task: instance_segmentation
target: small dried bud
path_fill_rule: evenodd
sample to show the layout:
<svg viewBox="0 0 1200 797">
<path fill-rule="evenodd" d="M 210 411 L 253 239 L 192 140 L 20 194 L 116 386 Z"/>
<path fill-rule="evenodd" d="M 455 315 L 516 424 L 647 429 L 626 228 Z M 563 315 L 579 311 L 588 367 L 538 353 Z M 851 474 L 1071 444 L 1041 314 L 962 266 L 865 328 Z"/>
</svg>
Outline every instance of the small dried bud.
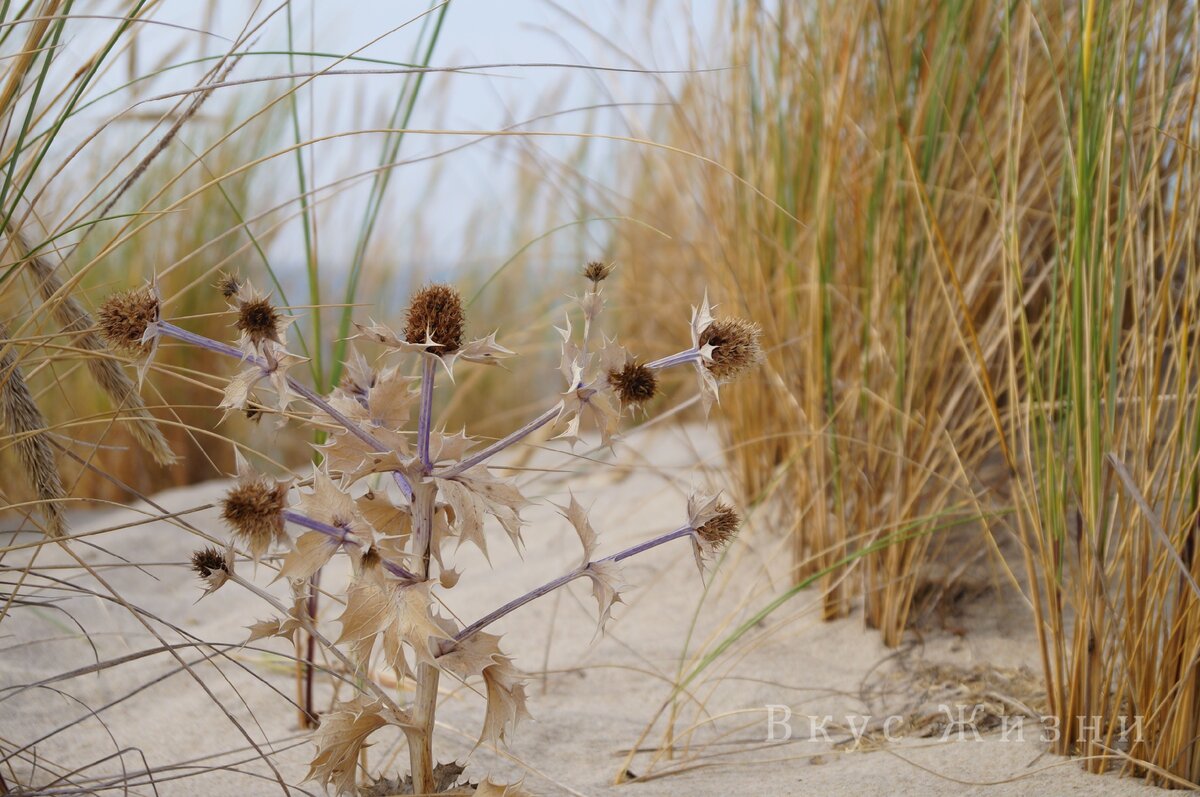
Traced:
<svg viewBox="0 0 1200 797">
<path fill-rule="evenodd" d="M 589 261 L 584 268 L 583 275 L 593 283 L 598 285 L 598 283 L 606 279 L 612 272 L 613 268 L 612 264 L 605 264 L 599 261 Z"/>
<path fill-rule="evenodd" d="M 233 297 L 238 293 L 242 286 L 241 278 L 236 274 L 221 272 L 214 286 L 222 295 L 224 298 L 229 299 Z"/>
<path fill-rule="evenodd" d="M 696 530 L 700 537 L 715 550 L 723 547 L 736 536 L 741 521 L 735 510 L 727 504 L 719 503 L 712 509 L 716 514 L 708 520 Z"/>
<path fill-rule="evenodd" d="M 149 349 L 149 343 L 143 340 L 148 326 L 159 320 L 159 300 L 151 285 L 132 290 L 113 294 L 107 298 L 100 308 L 98 315 L 99 322 L 103 335 L 112 346 L 142 353 Z"/>
<path fill-rule="evenodd" d="M 412 344 L 423 344 L 429 337 L 438 344 L 427 349 L 430 353 L 441 355 L 452 353 L 462 347 L 464 336 L 464 316 L 461 296 L 457 290 L 449 285 L 433 284 L 423 288 L 414 295 L 408 308 L 405 340 Z"/>
<path fill-rule="evenodd" d="M 282 317 L 269 300 L 263 297 L 258 297 L 240 303 L 235 328 L 246 336 L 256 347 L 269 340 L 281 343 L 281 327 Z"/>
<path fill-rule="evenodd" d="M 658 378 L 653 370 L 635 360 L 630 360 L 622 368 L 610 370 L 607 375 L 608 382 L 622 403 L 627 406 L 639 406 L 650 400 L 656 395 L 658 386 Z"/>
<path fill-rule="evenodd" d="M 758 324 L 741 318 L 728 318 L 714 321 L 701 332 L 699 339 L 699 347 L 712 346 L 711 361 L 706 361 L 705 365 L 714 377 L 722 381 L 730 381 L 760 362 L 763 356 L 760 343 L 761 329 Z"/>
<path fill-rule="evenodd" d="M 283 513 L 287 488 L 285 484 L 272 484 L 261 478 L 240 482 L 228 493 L 222 504 L 222 518 L 231 525 L 237 537 L 242 540 L 253 557 L 258 558 L 265 553 L 273 542 L 283 542 L 287 539 L 284 527 Z"/>
<path fill-rule="evenodd" d="M 243 412 L 246 419 L 254 423 L 258 423 L 261 419 L 266 409 L 264 406 L 251 399 L 249 399 Z"/>
<path fill-rule="evenodd" d="M 373 570 L 381 564 L 381 558 L 377 550 L 372 546 L 363 552 L 360 561 L 360 566 L 363 571 Z"/>
<path fill-rule="evenodd" d="M 214 573 L 226 571 L 225 555 L 218 549 L 214 547 L 208 547 L 194 552 L 191 558 L 192 568 L 200 578 L 208 580 Z"/>
</svg>

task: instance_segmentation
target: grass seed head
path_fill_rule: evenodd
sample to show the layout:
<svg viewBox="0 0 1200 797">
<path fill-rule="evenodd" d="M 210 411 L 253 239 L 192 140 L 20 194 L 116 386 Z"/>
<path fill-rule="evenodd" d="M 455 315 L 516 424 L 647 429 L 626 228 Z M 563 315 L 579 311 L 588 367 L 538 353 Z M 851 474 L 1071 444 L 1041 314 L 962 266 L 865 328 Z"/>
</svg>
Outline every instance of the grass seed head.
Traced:
<svg viewBox="0 0 1200 797">
<path fill-rule="evenodd" d="M 101 306 L 99 312 L 99 324 L 104 337 L 112 346 L 141 353 L 147 349 L 149 344 L 143 340 L 147 327 L 159 319 L 159 300 L 152 287 L 144 286 L 133 290 L 112 294 Z"/>
<path fill-rule="evenodd" d="M 454 287 L 442 284 L 433 284 L 420 289 L 413 297 L 407 312 L 405 335 L 407 342 L 416 344 L 425 343 L 427 336 L 440 345 L 430 347 L 427 351 L 439 355 L 449 354 L 462 347 L 464 334 L 464 315 L 461 295 Z"/>
<path fill-rule="evenodd" d="M 237 537 L 241 539 L 256 558 L 262 555 L 273 542 L 286 540 L 283 517 L 283 512 L 287 488 L 285 484 L 273 484 L 261 479 L 241 482 L 231 489 L 222 503 L 222 518 L 231 525 Z"/>
<path fill-rule="evenodd" d="M 716 549 L 720 549 L 730 542 L 736 535 L 740 526 L 740 519 L 736 511 L 726 503 L 719 503 L 715 508 L 716 514 L 696 530 L 700 537 Z"/>
<path fill-rule="evenodd" d="M 658 387 L 658 378 L 653 370 L 635 360 L 630 360 L 622 368 L 610 370 L 607 375 L 608 382 L 622 403 L 627 406 L 639 406 L 647 402 L 656 395 Z"/>
<path fill-rule="evenodd" d="M 594 284 L 597 284 L 604 280 L 612 273 L 613 267 L 611 264 L 606 264 L 600 261 L 589 261 L 584 268 L 583 275 Z"/>
<path fill-rule="evenodd" d="M 760 342 L 761 336 L 761 327 L 756 323 L 740 318 L 728 318 L 714 321 L 701 333 L 699 340 L 700 346 L 710 345 L 714 347 L 712 353 L 712 360 L 706 363 L 706 367 L 720 381 L 731 381 L 759 363 L 763 356 Z"/>
</svg>

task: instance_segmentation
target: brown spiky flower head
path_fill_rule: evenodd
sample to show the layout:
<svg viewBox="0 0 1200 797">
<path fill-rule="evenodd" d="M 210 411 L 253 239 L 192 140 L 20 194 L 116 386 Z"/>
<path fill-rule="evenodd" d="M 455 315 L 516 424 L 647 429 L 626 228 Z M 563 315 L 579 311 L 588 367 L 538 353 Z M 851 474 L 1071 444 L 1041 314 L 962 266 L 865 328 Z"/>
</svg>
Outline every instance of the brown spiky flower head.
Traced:
<svg viewBox="0 0 1200 797">
<path fill-rule="evenodd" d="M 713 517 L 696 529 L 698 535 L 709 544 L 717 548 L 722 548 L 730 542 L 736 535 L 740 526 L 740 519 L 736 511 L 729 505 L 723 502 L 715 504 Z"/>
<path fill-rule="evenodd" d="M 413 296 L 407 312 L 405 339 L 409 344 L 423 344 L 430 340 L 436 343 L 425 350 L 439 356 L 453 353 L 462 346 L 464 338 L 464 316 L 462 298 L 458 291 L 451 286 L 443 284 L 432 284 L 421 289 Z"/>
<path fill-rule="evenodd" d="M 705 364 L 709 371 L 721 382 L 731 381 L 759 363 L 763 357 L 760 341 L 762 332 L 760 325 L 748 320 L 734 317 L 715 320 L 702 331 L 699 337 L 699 344 L 702 351 L 712 346 Z"/>
<path fill-rule="evenodd" d="M 729 544 L 736 535 L 740 526 L 740 519 L 736 511 L 728 504 L 720 500 L 719 495 L 708 496 L 692 495 L 688 502 L 688 522 L 693 531 L 692 539 L 697 565 L 703 573 L 704 562 L 714 557 Z"/>
<path fill-rule="evenodd" d="M 256 561 L 276 542 L 283 543 L 287 541 L 283 515 L 288 487 L 286 483 L 279 483 L 253 473 L 243 458 L 238 453 L 237 458 L 239 481 L 230 490 L 221 504 L 221 516 L 232 528 L 236 537 L 242 542 Z"/>
<path fill-rule="evenodd" d="M 658 387 L 658 380 L 655 371 L 631 358 L 619 369 L 614 368 L 607 373 L 607 381 L 624 406 L 638 407 L 646 403 L 656 395 Z"/>
<path fill-rule="evenodd" d="M 230 307 L 238 313 L 234 325 L 240 333 L 239 342 L 241 349 L 248 354 L 255 353 L 264 353 L 264 347 L 269 343 L 283 345 L 286 330 L 293 319 L 280 313 L 270 300 L 269 296 L 259 293 L 248 281 L 238 285 L 231 296 Z"/>
<path fill-rule="evenodd" d="M 612 272 L 613 268 L 613 264 L 606 264 L 600 261 L 590 261 L 585 265 L 583 273 L 586 279 L 597 285 L 608 277 Z"/>
<path fill-rule="evenodd" d="M 223 552 L 216 547 L 208 547 L 196 551 L 192 554 L 191 561 L 192 569 L 207 586 L 205 594 L 213 592 L 225 583 L 234 572 L 233 557 L 231 548 Z"/>
<path fill-rule="evenodd" d="M 156 326 L 160 316 L 160 299 L 153 283 L 138 288 L 110 295 L 100 307 L 98 317 L 100 328 L 105 338 L 111 346 L 141 354 L 147 353 L 152 349 Z"/>
</svg>

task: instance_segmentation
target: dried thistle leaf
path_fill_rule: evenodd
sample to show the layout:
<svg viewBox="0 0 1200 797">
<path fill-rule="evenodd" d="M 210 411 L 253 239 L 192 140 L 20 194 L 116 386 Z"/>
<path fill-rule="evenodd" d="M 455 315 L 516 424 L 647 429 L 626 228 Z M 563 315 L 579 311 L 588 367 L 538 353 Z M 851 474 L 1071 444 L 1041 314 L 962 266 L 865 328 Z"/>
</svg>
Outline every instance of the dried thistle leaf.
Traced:
<svg viewBox="0 0 1200 797">
<path fill-rule="evenodd" d="M 474 340 L 467 343 L 457 355 L 464 360 L 475 363 L 489 365 L 498 365 L 500 360 L 514 356 L 516 353 L 497 343 L 495 339 L 496 332 L 494 332 L 486 337 Z"/>
<path fill-rule="evenodd" d="M 593 593 L 598 605 L 597 634 L 602 633 L 607 623 L 612 619 L 611 614 L 614 605 L 623 602 L 620 596 L 620 591 L 624 588 L 619 564 L 611 561 L 598 561 L 590 564 L 587 569 L 586 574 L 591 580 Z"/>
<path fill-rule="evenodd" d="M 246 641 L 248 643 L 261 639 L 273 637 L 292 638 L 293 634 L 302 627 L 298 620 L 290 616 L 286 618 L 274 618 L 266 620 L 258 621 L 247 627 L 249 631 L 249 635 Z"/>
<path fill-rule="evenodd" d="M 338 541 L 321 532 L 310 531 L 301 535 L 295 540 L 293 549 L 287 554 L 276 579 L 307 579 L 329 562 L 340 546 Z"/>
<path fill-rule="evenodd" d="M 376 426 L 381 426 L 391 429 L 400 429 L 409 421 L 412 408 L 419 403 L 420 395 L 413 385 L 419 385 L 419 378 L 404 376 L 397 368 L 393 367 L 379 372 L 374 384 L 367 392 L 367 406 L 371 423 Z"/>
<path fill-rule="evenodd" d="M 487 700 L 487 706 L 480 742 L 504 743 L 507 733 L 513 729 L 521 718 L 528 718 L 524 685 L 526 676 L 512 665 L 512 660 L 501 652 L 499 646 L 500 637 L 484 632 L 478 632 L 459 643 L 454 649 L 438 658 L 435 663 L 438 668 L 464 682 L 473 677 L 483 676 Z"/>
<path fill-rule="evenodd" d="M 579 537 L 583 552 L 581 566 L 586 565 L 592 558 L 597 542 L 597 535 L 591 524 L 586 512 L 572 493 L 567 507 L 557 507 L 562 515 L 570 522 Z"/>
<path fill-rule="evenodd" d="M 371 542 L 372 537 L 369 525 L 363 517 L 355 500 L 336 483 L 323 470 L 314 471 L 312 490 L 299 492 L 298 510 L 309 517 L 331 526 L 346 530 L 360 545 L 367 546 Z"/>
<path fill-rule="evenodd" d="M 346 483 L 351 484 L 373 473 L 396 471 L 406 471 L 408 467 L 409 440 L 405 434 L 380 427 L 371 430 L 372 435 L 390 449 L 386 451 L 376 451 L 359 437 L 344 430 L 331 433 L 326 443 L 317 447 L 324 458 L 323 467 L 331 472 L 340 473 Z"/>
<path fill-rule="evenodd" d="M 378 323 L 371 320 L 367 325 L 357 323 L 353 324 L 359 331 L 355 337 L 373 341 L 379 343 L 396 352 L 409 353 L 422 353 L 440 344 L 428 339 L 424 342 L 410 342 L 406 340 L 385 324 Z"/>
<path fill-rule="evenodd" d="M 385 492 L 370 491 L 355 501 L 356 509 L 363 518 L 380 536 L 402 542 L 410 536 L 412 529 L 412 520 L 411 509 L 408 505 L 400 506 L 395 505 Z"/>
<path fill-rule="evenodd" d="M 501 784 L 488 778 L 477 785 L 473 793 L 475 797 L 533 797 L 532 793 L 526 790 L 523 785 L 524 781 L 513 784 Z"/>
<path fill-rule="evenodd" d="M 337 643 L 350 645 L 354 660 L 364 667 L 367 663 L 377 637 L 382 636 L 382 647 L 389 664 L 402 670 L 406 668 L 403 652 L 405 643 L 413 649 L 418 662 L 433 663 L 435 650 L 430 640 L 438 642 L 449 638 L 448 633 L 432 614 L 431 582 L 406 583 L 387 578 L 377 566 L 364 567 L 348 589 L 346 607 L 339 619 L 343 629 Z"/>
<path fill-rule="evenodd" d="M 484 668 L 483 675 L 486 689 L 487 705 L 480 742 L 489 742 L 495 744 L 505 744 L 507 733 L 514 731 L 521 718 L 530 718 L 527 710 L 523 674 L 511 665 L 511 660 L 504 658 L 503 662 Z"/>
<path fill-rule="evenodd" d="M 388 708 L 377 698 L 360 695 L 351 700 L 337 703 L 330 712 L 324 715 L 315 736 L 317 750 L 305 780 L 318 780 L 326 790 L 331 786 L 338 795 L 357 794 L 356 771 L 360 753 L 368 744 L 367 740 L 370 735 L 388 725 L 401 727 L 407 735 L 413 731 L 413 722 L 407 713 Z"/>
<path fill-rule="evenodd" d="M 472 541 L 486 556 L 487 550 L 483 524 L 485 515 L 491 515 L 498 520 L 516 546 L 520 548 L 520 532 L 522 524 L 519 512 L 528 502 L 515 486 L 492 477 L 486 466 L 478 465 L 451 479 L 434 479 L 439 490 L 454 513 L 453 526 L 461 542 Z"/>
<path fill-rule="evenodd" d="M 457 434 L 449 435 L 433 430 L 430 436 L 430 451 L 432 463 L 456 462 L 462 459 L 476 444 L 475 439 L 466 435 L 465 430 L 460 430 Z"/>
</svg>

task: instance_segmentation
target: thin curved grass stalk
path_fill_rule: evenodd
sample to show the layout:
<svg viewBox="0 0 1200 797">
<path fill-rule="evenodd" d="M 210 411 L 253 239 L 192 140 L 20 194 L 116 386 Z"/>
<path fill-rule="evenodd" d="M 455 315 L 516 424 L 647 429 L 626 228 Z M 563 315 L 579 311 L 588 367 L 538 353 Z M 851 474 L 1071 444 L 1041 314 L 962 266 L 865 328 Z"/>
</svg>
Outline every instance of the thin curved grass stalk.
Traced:
<svg viewBox="0 0 1200 797">
<path fill-rule="evenodd" d="M 0 323 L 0 349 L 5 353 L 0 358 L 0 418 L 7 436 L 14 438 L 13 446 L 25 477 L 42 502 L 41 510 L 46 522 L 46 533 L 53 538 L 66 537 L 67 529 L 62 502 L 66 495 L 52 445 L 47 435 L 47 425 L 44 417 L 34 401 L 17 361 L 15 347 L 10 345 L 7 329 Z"/>
<path fill-rule="evenodd" d="M 122 368 L 120 362 L 109 354 L 103 342 L 94 330 L 96 323 L 75 297 L 69 294 L 58 295 L 64 286 L 54 268 L 41 256 L 32 253 L 22 234 L 9 228 L 7 235 L 17 259 L 25 261 L 31 271 L 39 293 L 65 331 L 76 334 L 75 344 L 89 353 L 84 359 L 86 367 L 94 380 L 128 420 L 128 428 L 140 445 L 162 466 L 175 464 L 178 459 L 159 428 L 156 420 L 146 407 L 134 383 Z"/>
<path fill-rule="evenodd" d="M 376 369 L 357 351 L 346 364 L 344 380 L 325 396 L 286 373 L 304 360 L 284 348 L 291 321 L 250 285 L 234 277 L 222 281 L 240 335 L 236 346 L 205 338 L 164 319 L 155 284 L 108 298 L 98 315 L 107 340 L 136 354 L 146 368 L 162 336 L 231 357 L 242 366 L 226 387 L 220 408 L 230 412 L 264 404 L 259 391 L 273 392 L 279 417 L 296 419 L 310 430 L 332 428 L 311 481 L 303 486 L 258 474 L 237 454 L 238 481 L 222 501 L 222 517 L 254 561 L 276 546 L 288 549 L 277 575 L 293 585 L 308 583 L 340 554 L 350 562 L 351 577 L 342 600 L 341 636 L 322 635 L 305 596 L 298 594 L 289 610 L 235 572 L 234 547 L 196 551 L 192 566 L 211 592 L 232 580 L 265 599 L 277 616 L 251 625 L 251 640 L 272 636 L 294 640 L 301 631 L 350 669 L 359 691 L 323 714 L 308 777 L 343 794 L 358 792 L 357 776 L 370 735 L 387 726 L 399 729 L 408 741 L 411 793 L 430 794 L 462 789 L 433 756 L 440 681 L 445 678 L 472 685 L 487 698 L 480 742 L 505 743 L 526 713 L 525 676 L 499 647 L 500 637 L 482 630 L 514 610 L 577 579 L 589 579 L 598 607 L 598 629 L 604 628 L 625 587 L 618 565 L 624 560 L 678 539 L 688 539 L 700 571 L 737 534 L 738 514 L 714 496 L 689 499 L 686 525 L 608 556 L 595 556 L 599 537 L 575 497 L 560 510 L 578 536 L 583 551 L 578 567 L 463 627 L 437 608 L 443 599 L 432 590 L 453 590 L 461 576 L 450 559 L 465 541 L 488 553 L 485 520 L 497 524 L 520 550 L 523 508 L 529 503 L 514 484 L 490 471 L 488 460 L 550 423 L 572 444 L 595 431 L 603 446 L 612 446 L 622 415 L 655 397 L 658 370 L 642 364 L 611 338 L 593 333 L 603 305 L 600 284 L 610 269 L 591 269 L 589 291 L 575 300 L 583 319 L 583 338 L 577 342 L 568 312 L 560 369 L 567 386 L 554 407 L 472 455 L 476 442 L 463 433 L 449 435 L 434 419 L 436 373 L 443 368 L 449 377 L 442 389 L 451 389 L 456 362 L 490 365 L 514 353 L 495 342 L 495 334 L 468 342 L 461 294 L 449 285 L 429 285 L 413 295 L 402 334 L 378 322 L 359 326 L 359 338 L 382 345 L 401 362 Z M 756 365 L 761 356 L 758 327 L 750 322 L 713 318 L 707 299 L 692 314 L 692 346 L 669 364 L 695 366 L 704 407 L 716 403 L 718 385 Z M 399 707 L 371 676 L 377 654 L 400 680 L 415 681 L 411 706 Z M 306 402 L 315 412 L 309 416 L 289 412 L 293 401 Z M 384 489 L 392 480 L 399 488 L 397 496 Z M 287 524 L 302 530 L 293 539 Z"/>
</svg>

